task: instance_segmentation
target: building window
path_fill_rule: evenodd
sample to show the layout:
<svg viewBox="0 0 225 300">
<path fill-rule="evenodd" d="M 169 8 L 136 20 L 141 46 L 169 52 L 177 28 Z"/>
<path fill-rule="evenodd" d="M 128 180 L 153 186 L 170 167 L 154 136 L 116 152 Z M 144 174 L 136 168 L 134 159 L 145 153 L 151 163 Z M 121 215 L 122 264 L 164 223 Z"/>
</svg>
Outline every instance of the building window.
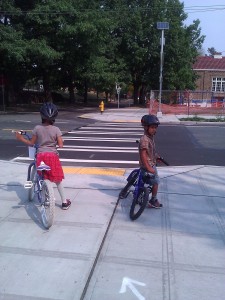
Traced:
<svg viewBox="0 0 225 300">
<path fill-rule="evenodd" d="M 213 77 L 212 80 L 212 91 L 215 92 L 224 92 L 225 90 L 225 78 L 217 77 Z"/>
</svg>

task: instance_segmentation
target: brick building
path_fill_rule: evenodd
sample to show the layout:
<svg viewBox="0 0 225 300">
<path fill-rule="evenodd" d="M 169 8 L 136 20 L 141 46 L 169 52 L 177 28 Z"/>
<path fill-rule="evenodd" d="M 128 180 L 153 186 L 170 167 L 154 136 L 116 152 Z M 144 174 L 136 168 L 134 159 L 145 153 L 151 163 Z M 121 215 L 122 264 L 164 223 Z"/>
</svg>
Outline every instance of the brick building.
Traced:
<svg viewBox="0 0 225 300">
<path fill-rule="evenodd" d="M 218 53 L 213 56 L 200 56 L 194 64 L 193 69 L 197 73 L 199 77 L 196 83 L 197 87 L 193 97 L 197 100 L 201 100 L 213 103 L 218 102 L 216 103 L 222 102 L 225 97 L 225 57 L 223 57 L 221 53 Z"/>
</svg>

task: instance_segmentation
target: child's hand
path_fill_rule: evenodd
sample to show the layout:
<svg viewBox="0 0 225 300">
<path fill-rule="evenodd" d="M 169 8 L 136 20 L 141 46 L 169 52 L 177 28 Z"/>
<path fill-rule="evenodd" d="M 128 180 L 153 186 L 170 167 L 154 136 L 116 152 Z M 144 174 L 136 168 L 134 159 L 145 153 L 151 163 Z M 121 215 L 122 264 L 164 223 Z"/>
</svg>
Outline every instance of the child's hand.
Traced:
<svg viewBox="0 0 225 300">
<path fill-rule="evenodd" d="M 20 141 L 24 140 L 23 139 L 23 135 L 22 137 L 21 132 L 15 132 L 16 139 Z"/>
<path fill-rule="evenodd" d="M 16 132 L 15 135 L 17 140 L 20 140 L 21 136 L 22 135 L 18 132 Z"/>
</svg>

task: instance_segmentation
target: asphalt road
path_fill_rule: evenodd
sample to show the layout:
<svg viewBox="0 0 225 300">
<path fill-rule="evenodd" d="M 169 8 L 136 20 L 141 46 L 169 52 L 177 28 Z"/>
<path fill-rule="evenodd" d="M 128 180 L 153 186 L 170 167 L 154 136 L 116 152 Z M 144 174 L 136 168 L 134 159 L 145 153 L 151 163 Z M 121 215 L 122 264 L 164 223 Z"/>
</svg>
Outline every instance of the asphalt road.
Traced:
<svg viewBox="0 0 225 300">
<path fill-rule="evenodd" d="M 156 137 L 156 141 L 159 149 L 161 150 L 163 155 L 167 158 L 171 165 L 181 166 L 188 165 L 210 165 L 225 166 L 225 157 L 224 153 L 225 145 L 225 126 L 217 125 L 204 125 L 199 124 L 195 125 L 166 125 L 160 126 Z"/>
<path fill-rule="evenodd" d="M 20 142 L 16 140 L 14 134 L 12 134 L 12 130 L 22 130 L 26 131 L 31 132 L 35 125 L 40 124 L 40 115 L 38 112 L 20 113 L 0 114 L 0 141 L 1 145 L 0 150 L 0 160 L 10 160 L 20 155 L 24 150 L 24 145 Z M 57 121 L 57 125 L 61 130 L 63 134 L 71 130 L 80 128 L 81 127 L 95 122 L 94 120 L 78 118 L 83 113 L 87 113 L 94 110 L 92 109 L 83 109 L 78 109 L 74 111 L 60 111 L 60 115 Z"/>
<path fill-rule="evenodd" d="M 69 163 L 70 165 L 108 167 L 133 167 L 133 164 L 125 163 L 117 165 L 108 161 L 138 161 L 138 156 L 136 151 L 128 151 L 136 147 L 135 140 L 138 139 L 142 132 L 137 124 L 118 124 L 113 127 L 109 127 L 108 123 L 103 123 L 88 119 L 79 118 L 80 114 L 87 112 L 81 110 L 74 112 L 65 111 L 61 112 L 56 124 L 63 131 L 65 139 L 74 136 L 74 141 L 65 141 L 65 146 L 68 147 L 67 151 L 60 152 L 60 157 L 67 159 L 80 159 L 80 162 L 76 161 Z M 159 126 L 156 137 L 156 142 L 158 151 L 170 164 L 175 166 L 196 165 L 210 165 L 225 166 L 225 157 L 224 153 L 225 145 L 225 126 L 212 124 L 213 125 L 181 125 L 163 124 Z M 31 130 L 34 126 L 40 122 L 39 113 L 27 113 L 29 114 L 3 115 L 0 116 L 0 140 L 1 144 L 0 151 L 0 159 L 5 160 L 10 160 L 18 156 L 25 156 L 27 151 L 26 146 L 15 140 L 11 132 L 12 129 L 16 129 Z M 129 150 L 123 152 L 121 150 L 115 151 L 110 151 L 106 149 L 112 147 L 122 147 Z M 67 132 L 74 130 L 73 134 L 67 134 Z M 116 140 L 106 141 L 108 137 Z M 119 132 L 121 128 L 124 128 L 124 133 Z M 90 163 L 91 159 L 99 162 Z M 100 160 L 106 160 L 107 162 L 103 164 Z M 73 149 L 69 147 L 77 147 L 81 149 Z M 104 151 L 99 150 L 106 146 Z"/>
</svg>

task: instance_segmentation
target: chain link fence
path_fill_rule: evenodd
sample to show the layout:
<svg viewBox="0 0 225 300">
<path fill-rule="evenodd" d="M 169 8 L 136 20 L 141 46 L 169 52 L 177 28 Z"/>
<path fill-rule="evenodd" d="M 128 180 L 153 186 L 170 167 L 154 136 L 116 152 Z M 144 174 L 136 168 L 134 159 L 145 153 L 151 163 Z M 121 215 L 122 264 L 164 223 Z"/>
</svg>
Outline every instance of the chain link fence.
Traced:
<svg viewBox="0 0 225 300">
<path fill-rule="evenodd" d="M 177 91 L 163 90 L 161 100 L 161 107 L 162 113 L 170 113 L 190 115 L 203 114 L 220 114 L 224 115 L 225 111 L 225 92 L 220 93 L 216 93 L 208 91 L 188 91 L 190 90 Z M 158 104 L 159 90 L 152 90 L 147 96 L 147 105 L 150 113 L 154 113 L 158 111 L 159 103 Z"/>
</svg>

